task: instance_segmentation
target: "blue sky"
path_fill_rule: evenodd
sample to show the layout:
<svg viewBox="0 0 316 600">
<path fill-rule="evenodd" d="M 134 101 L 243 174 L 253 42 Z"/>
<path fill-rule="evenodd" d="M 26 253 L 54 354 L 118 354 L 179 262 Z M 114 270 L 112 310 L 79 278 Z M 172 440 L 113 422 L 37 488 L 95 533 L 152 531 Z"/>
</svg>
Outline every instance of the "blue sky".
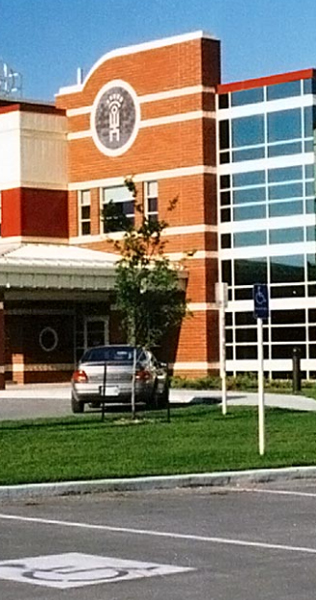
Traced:
<svg viewBox="0 0 316 600">
<path fill-rule="evenodd" d="M 316 67 L 316 0 L 105 0 L 0 0 L 0 58 L 23 75 L 23 94 L 24 98 L 52 101 L 61 86 L 75 84 L 77 68 L 83 67 L 85 74 L 104 53 L 116 48 L 197 30 L 203 30 L 216 36 L 222 43 L 222 81 L 226 82 L 312 67 Z"/>
</svg>

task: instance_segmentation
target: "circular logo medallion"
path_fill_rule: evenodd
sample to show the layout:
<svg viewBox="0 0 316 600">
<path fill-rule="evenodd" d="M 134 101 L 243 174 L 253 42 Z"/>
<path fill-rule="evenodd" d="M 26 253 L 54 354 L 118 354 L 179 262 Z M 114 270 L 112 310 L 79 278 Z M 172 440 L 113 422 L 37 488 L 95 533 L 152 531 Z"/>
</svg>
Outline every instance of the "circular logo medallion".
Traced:
<svg viewBox="0 0 316 600">
<path fill-rule="evenodd" d="M 137 135 L 140 121 L 140 110 L 137 95 L 131 86 L 122 80 L 114 80 L 105 85 L 99 92 L 95 99 L 92 109 L 91 116 L 91 126 L 92 136 L 96 145 L 101 152 L 109 156 L 117 156 L 127 151 L 133 143 Z"/>
</svg>

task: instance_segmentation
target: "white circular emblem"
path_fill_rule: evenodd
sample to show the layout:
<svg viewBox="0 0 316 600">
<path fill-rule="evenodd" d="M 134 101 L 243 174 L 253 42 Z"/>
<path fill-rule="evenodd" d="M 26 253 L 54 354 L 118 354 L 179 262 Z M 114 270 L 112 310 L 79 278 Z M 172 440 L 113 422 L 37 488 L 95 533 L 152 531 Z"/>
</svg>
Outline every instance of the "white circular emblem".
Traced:
<svg viewBox="0 0 316 600">
<path fill-rule="evenodd" d="M 104 154 L 110 156 L 117 156 L 122 154 L 128 150 L 132 145 L 138 133 L 140 118 L 140 111 L 138 99 L 136 94 L 132 87 L 127 83 L 121 80 L 113 80 L 101 88 L 94 101 L 91 114 L 91 129 L 93 140 L 100 151 Z"/>
<path fill-rule="evenodd" d="M 58 337 L 57 333 L 54 328 L 48 327 L 44 327 L 41 331 L 39 335 L 39 343 L 41 347 L 45 352 L 49 352 L 53 351 L 57 347 L 58 341 Z"/>
</svg>

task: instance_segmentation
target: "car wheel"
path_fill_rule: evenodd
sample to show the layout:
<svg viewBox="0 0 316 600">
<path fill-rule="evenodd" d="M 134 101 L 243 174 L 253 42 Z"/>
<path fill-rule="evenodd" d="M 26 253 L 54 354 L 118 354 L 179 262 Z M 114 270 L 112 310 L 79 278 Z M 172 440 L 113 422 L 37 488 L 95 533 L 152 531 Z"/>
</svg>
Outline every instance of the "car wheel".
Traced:
<svg viewBox="0 0 316 600">
<path fill-rule="evenodd" d="M 83 413 L 84 411 L 84 404 L 82 401 L 78 401 L 74 396 L 72 393 L 71 400 L 71 404 L 72 412 L 75 413 Z"/>
</svg>

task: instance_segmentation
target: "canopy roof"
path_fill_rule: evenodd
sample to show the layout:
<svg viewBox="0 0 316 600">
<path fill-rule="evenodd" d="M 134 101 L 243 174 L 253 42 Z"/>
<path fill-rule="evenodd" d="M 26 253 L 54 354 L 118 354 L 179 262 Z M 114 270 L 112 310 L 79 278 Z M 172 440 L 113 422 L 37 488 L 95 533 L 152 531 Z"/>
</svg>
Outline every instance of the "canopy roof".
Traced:
<svg viewBox="0 0 316 600">
<path fill-rule="evenodd" d="M 3 240 L 0 244 L 0 288 L 22 288 L 35 289 L 42 288 L 49 289 L 108 290 L 113 289 L 115 277 L 115 265 L 119 257 L 111 253 L 96 251 L 66 244 L 20 243 L 16 242 L 10 243 Z"/>
</svg>

